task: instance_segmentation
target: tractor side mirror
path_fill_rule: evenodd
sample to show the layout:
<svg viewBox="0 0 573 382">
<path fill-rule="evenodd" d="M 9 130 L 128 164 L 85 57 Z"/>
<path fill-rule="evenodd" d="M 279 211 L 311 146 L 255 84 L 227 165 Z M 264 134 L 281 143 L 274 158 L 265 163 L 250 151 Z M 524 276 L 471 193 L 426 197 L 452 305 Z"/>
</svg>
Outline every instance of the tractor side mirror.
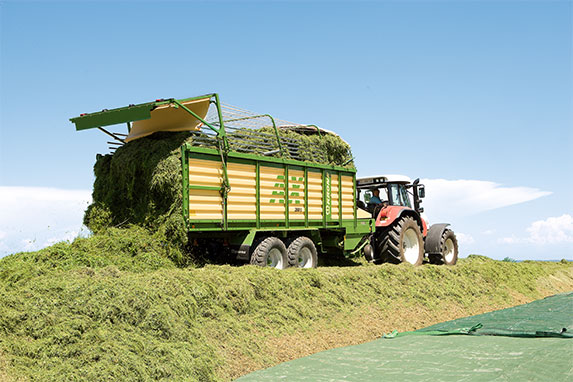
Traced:
<svg viewBox="0 0 573 382">
<path fill-rule="evenodd" d="M 424 185 L 419 185 L 418 188 L 418 197 L 420 198 L 424 198 L 425 196 L 425 189 Z"/>
</svg>

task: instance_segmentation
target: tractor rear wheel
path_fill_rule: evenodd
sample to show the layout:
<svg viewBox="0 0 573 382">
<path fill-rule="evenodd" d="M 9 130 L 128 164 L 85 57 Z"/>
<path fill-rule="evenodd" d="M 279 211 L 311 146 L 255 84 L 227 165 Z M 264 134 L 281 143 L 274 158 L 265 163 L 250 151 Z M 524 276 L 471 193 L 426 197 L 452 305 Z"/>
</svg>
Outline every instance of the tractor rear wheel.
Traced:
<svg viewBox="0 0 573 382">
<path fill-rule="evenodd" d="M 309 237 L 301 236 L 292 241 L 288 247 L 287 253 L 288 261 L 289 266 L 301 268 L 316 268 L 318 261 L 317 251 L 315 246 L 313 242 Z"/>
<path fill-rule="evenodd" d="M 458 255 L 458 244 L 456 236 L 452 230 L 446 229 L 443 233 L 440 240 L 440 254 L 430 254 L 429 257 L 430 263 L 435 264 L 455 265 L 457 263 Z"/>
<path fill-rule="evenodd" d="M 380 256 L 379 259 L 394 263 L 406 262 L 416 266 L 423 264 L 424 254 L 424 247 L 423 238 L 421 234 L 420 229 L 416 221 L 410 217 L 402 217 L 392 224 L 381 240 L 378 247 Z"/>
<path fill-rule="evenodd" d="M 278 237 L 267 237 L 257 245 L 251 255 L 250 264 L 265 267 L 271 267 L 279 269 L 284 269 L 288 266 L 287 255 L 287 250 L 283 242 Z"/>
</svg>

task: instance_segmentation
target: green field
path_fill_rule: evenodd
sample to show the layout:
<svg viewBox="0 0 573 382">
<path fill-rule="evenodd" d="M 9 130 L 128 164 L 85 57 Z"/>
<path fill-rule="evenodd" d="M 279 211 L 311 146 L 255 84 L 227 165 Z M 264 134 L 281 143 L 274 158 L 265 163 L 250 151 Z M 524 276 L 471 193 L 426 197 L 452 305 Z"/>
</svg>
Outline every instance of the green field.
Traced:
<svg viewBox="0 0 573 382">
<path fill-rule="evenodd" d="M 317 269 L 291 269 L 283 271 L 246 266 L 198 265 L 181 259 L 181 255 L 142 229 L 112 229 L 87 239 L 77 239 L 72 243 L 60 243 L 38 252 L 14 254 L 0 260 L 0 380 L 183 380 L 188 381 L 231 380 L 252 371 L 334 347 L 360 343 L 380 337 L 384 332 L 413 330 L 443 321 L 511 306 L 560 292 L 573 290 L 573 262 L 500 262 L 481 256 L 471 256 L 452 267 L 426 265 L 421 267 L 387 265 L 375 266 L 359 261 L 331 259 Z"/>
</svg>

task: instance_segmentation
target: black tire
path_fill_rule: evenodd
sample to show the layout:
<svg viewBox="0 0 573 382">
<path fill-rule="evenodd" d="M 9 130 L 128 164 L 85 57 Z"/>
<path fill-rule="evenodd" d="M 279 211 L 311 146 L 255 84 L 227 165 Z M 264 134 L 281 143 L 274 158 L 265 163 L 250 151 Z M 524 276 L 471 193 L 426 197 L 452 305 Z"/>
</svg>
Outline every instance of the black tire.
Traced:
<svg viewBox="0 0 573 382">
<path fill-rule="evenodd" d="M 424 258 L 424 244 L 420 229 L 416 221 L 411 217 L 403 217 L 398 219 L 386 230 L 382 234 L 378 242 L 378 256 L 375 260 L 376 264 L 384 261 L 394 263 L 407 262 L 415 266 L 422 265 Z"/>
<path fill-rule="evenodd" d="M 279 269 L 285 269 L 288 265 L 287 254 L 287 250 L 283 242 L 276 237 L 267 237 L 256 246 L 251 255 L 250 264 L 265 267 L 273 267 Z"/>
<path fill-rule="evenodd" d="M 430 254 L 428 255 L 430 263 L 440 265 L 444 264 L 447 265 L 456 265 L 458 258 L 458 244 L 456 236 L 452 230 L 446 229 L 441 236 L 439 248 L 440 250 L 440 254 Z"/>
<path fill-rule="evenodd" d="M 368 262 L 370 262 L 374 260 L 374 251 L 372 245 L 369 243 L 364 246 L 363 251 L 365 258 Z"/>
<path fill-rule="evenodd" d="M 288 247 L 287 254 L 288 262 L 289 266 L 301 268 L 316 268 L 318 263 L 318 259 L 316 247 L 311 239 L 307 237 L 301 236 L 292 241 Z"/>
</svg>

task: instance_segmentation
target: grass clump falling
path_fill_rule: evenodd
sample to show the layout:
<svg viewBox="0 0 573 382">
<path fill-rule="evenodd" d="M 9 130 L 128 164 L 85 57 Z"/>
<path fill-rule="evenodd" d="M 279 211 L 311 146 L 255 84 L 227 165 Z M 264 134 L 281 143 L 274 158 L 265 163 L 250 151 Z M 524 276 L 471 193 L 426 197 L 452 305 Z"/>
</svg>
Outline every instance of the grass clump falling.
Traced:
<svg viewBox="0 0 573 382">
<path fill-rule="evenodd" d="M 113 155 L 98 155 L 94 168 L 95 182 L 92 196 L 94 201 L 88 208 L 84 217 L 84 224 L 95 233 L 99 232 L 111 226 L 137 225 L 161 234 L 164 238 L 177 246 L 182 247 L 186 241 L 186 232 L 182 215 L 182 188 L 180 153 L 180 146 L 192 137 L 190 132 L 181 133 L 156 133 L 151 136 L 132 141 L 117 149 Z"/>
</svg>

